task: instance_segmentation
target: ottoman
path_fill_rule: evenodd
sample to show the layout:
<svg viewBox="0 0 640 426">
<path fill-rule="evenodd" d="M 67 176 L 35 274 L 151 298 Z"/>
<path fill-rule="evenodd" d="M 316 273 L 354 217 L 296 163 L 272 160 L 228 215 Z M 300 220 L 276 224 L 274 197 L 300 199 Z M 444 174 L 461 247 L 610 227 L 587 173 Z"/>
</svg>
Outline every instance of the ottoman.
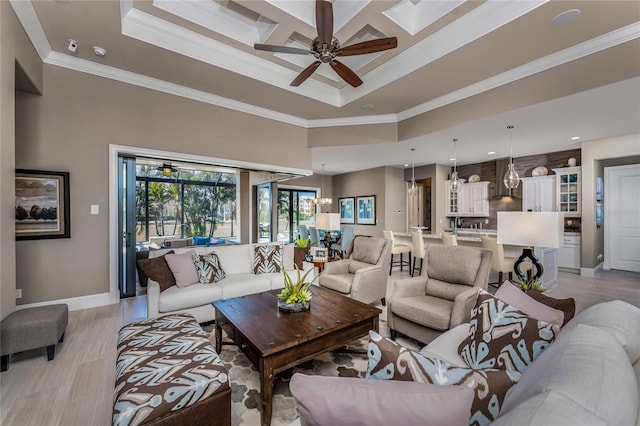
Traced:
<svg viewBox="0 0 640 426">
<path fill-rule="evenodd" d="M 9 360 L 11 354 L 43 347 L 47 348 L 47 357 L 49 361 L 54 359 L 56 343 L 63 341 L 65 330 L 68 323 L 68 306 L 64 304 L 51 305 L 24 309 L 13 312 L 0 322 L 0 348 L 1 362 L 0 371 L 6 371 L 9 366 Z"/>
<path fill-rule="evenodd" d="M 202 425 L 227 426 L 231 425 L 231 392 L 227 371 L 206 334 L 191 314 L 170 314 L 129 324 L 121 328 L 118 335 L 118 349 L 112 424 L 116 426 L 151 425 L 158 426 L 181 425 L 198 426 Z"/>
</svg>

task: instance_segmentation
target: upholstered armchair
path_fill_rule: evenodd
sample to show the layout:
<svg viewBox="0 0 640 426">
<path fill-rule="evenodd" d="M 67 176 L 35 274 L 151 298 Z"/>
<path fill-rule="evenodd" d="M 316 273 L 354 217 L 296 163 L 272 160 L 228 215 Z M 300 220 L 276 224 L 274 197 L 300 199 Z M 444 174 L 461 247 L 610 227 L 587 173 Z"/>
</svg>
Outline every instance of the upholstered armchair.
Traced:
<svg viewBox="0 0 640 426">
<path fill-rule="evenodd" d="M 387 318 L 392 340 L 396 337 L 398 332 L 415 339 L 426 344 L 443 332 L 458 325 L 469 321 L 471 310 L 475 304 L 479 288 L 487 290 L 492 254 L 490 250 L 468 247 L 431 244 L 426 247 L 423 269 L 420 275 L 395 281 L 389 297 Z"/>
<path fill-rule="evenodd" d="M 348 259 L 326 263 L 324 269 L 319 278 L 319 285 L 365 303 L 372 303 L 380 300 L 384 306 L 387 286 L 387 267 L 390 261 L 392 242 L 383 238 L 369 237 L 358 237 L 353 240 L 353 251 Z"/>
</svg>

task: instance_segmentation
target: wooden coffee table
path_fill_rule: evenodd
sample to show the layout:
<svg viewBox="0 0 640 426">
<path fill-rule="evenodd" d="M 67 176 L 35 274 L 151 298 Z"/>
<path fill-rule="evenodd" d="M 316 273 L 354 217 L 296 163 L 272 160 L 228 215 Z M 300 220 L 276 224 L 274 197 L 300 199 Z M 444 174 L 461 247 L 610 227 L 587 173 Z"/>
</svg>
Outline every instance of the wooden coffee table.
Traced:
<svg viewBox="0 0 640 426">
<path fill-rule="evenodd" d="M 216 351 L 220 353 L 222 345 L 222 329 L 226 332 L 259 370 L 261 390 L 261 424 L 270 425 L 272 414 L 273 379 L 279 373 L 311 359 L 322 353 L 336 349 L 368 334 L 369 329 L 378 331 L 380 309 L 343 296 L 330 290 L 315 286 L 310 286 L 314 296 L 309 310 L 297 313 L 289 313 L 278 311 L 276 294 L 280 291 L 273 291 L 213 302 L 216 312 L 216 322 L 215 333 Z"/>
</svg>

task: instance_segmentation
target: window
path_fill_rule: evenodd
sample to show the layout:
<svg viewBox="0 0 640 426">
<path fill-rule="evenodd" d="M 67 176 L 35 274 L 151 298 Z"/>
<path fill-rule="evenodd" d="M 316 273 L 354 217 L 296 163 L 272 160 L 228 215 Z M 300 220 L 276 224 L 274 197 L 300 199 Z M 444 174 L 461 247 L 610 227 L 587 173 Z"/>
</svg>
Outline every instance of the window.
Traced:
<svg viewBox="0 0 640 426">
<path fill-rule="evenodd" d="M 298 227 L 301 225 L 313 226 L 315 215 L 315 206 L 313 201 L 316 196 L 316 191 L 288 189 L 278 189 L 278 234 L 277 241 L 291 242 L 298 238 L 299 234 Z"/>
<path fill-rule="evenodd" d="M 184 238 L 197 236 L 233 238 L 235 234 L 234 223 L 236 219 L 236 173 L 181 168 L 165 177 L 156 167 L 148 165 L 136 165 L 136 242 L 150 241 L 150 237 L 161 236 L 173 236 Z"/>
</svg>

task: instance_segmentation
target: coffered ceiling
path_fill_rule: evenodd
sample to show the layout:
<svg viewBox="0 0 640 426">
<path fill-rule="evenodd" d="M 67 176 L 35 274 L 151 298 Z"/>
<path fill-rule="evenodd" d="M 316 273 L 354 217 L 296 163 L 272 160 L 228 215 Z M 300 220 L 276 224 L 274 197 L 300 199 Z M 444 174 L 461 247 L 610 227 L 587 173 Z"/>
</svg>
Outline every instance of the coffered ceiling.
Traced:
<svg viewBox="0 0 640 426">
<path fill-rule="evenodd" d="M 475 156 L 462 152 L 460 162 L 485 161 L 486 151 L 498 151 L 495 140 L 504 141 L 507 120 L 515 121 L 521 143 L 514 147 L 514 155 L 566 149 L 577 145 L 568 138 L 577 134 L 584 140 L 640 132 L 640 1 L 585 1 L 343 0 L 334 0 L 334 33 L 343 46 L 383 37 L 397 36 L 398 48 L 389 51 L 340 59 L 360 76 L 365 83 L 356 89 L 343 82 L 326 63 L 298 88 L 288 84 L 315 59 L 311 56 L 275 53 L 253 50 L 254 42 L 307 49 L 316 35 L 313 0 L 92 0 L 10 1 L 44 62 L 164 91 L 313 129 L 376 124 L 397 127 L 397 136 L 385 144 L 350 144 L 348 139 L 314 144 L 314 170 L 325 162 L 329 174 L 408 162 L 410 147 L 422 148 L 418 163 L 448 163 L 450 137 L 468 137 Z M 554 26 L 553 18 L 568 10 L 580 10 L 574 20 Z M 100 46 L 108 51 L 105 57 L 95 56 L 91 46 Z M 79 46 L 75 53 L 68 51 L 68 39 L 75 39 Z M 596 117 L 604 110 L 609 120 Z M 584 113 L 576 117 L 574 109 Z"/>
</svg>

